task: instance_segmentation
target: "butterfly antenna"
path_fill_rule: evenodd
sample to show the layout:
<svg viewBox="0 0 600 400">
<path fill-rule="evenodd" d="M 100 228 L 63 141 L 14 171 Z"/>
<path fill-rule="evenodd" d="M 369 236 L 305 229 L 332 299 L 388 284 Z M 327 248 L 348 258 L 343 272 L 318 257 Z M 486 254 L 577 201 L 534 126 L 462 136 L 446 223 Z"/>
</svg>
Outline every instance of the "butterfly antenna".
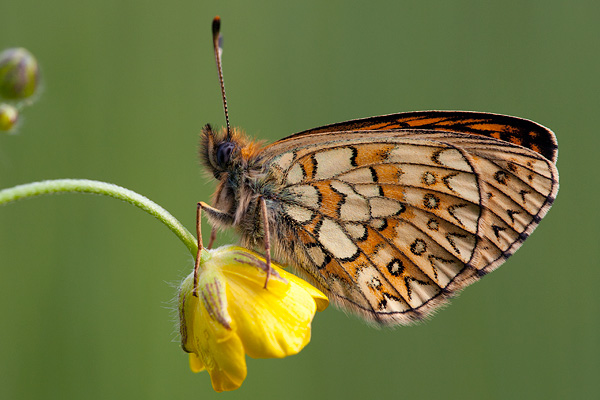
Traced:
<svg viewBox="0 0 600 400">
<path fill-rule="evenodd" d="M 222 69 L 221 59 L 223 50 L 222 49 L 222 37 L 220 34 L 220 17 L 216 16 L 213 20 L 212 25 L 213 43 L 220 84 L 225 115 L 227 131 L 227 140 L 231 140 L 231 130 L 229 121 L 227 103 L 224 84 Z"/>
</svg>

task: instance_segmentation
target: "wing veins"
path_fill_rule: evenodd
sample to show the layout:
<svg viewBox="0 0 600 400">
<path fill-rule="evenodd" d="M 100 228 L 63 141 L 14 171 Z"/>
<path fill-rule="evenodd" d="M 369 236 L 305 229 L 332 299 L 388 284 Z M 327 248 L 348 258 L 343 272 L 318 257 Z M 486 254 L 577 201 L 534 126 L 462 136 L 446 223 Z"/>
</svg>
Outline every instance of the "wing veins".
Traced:
<svg viewBox="0 0 600 400">
<path fill-rule="evenodd" d="M 391 216 L 390 219 L 394 219 L 403 221 L 411 225 L 433 241 L 455 258 L 461 263 L 467 264 L 461 260 L 452 253 L 453 249 L 449 249 L 445 243 L 440 243 L 422 229 L 410 221 L 406 219 L 404 219 L 400 216 Z M 449 221 L 434 214 L 435 216 L 444 221 L 464 232 L 463 235 L 472 236 L 476 238 L 478 237 L 477 233 L 472 233 L 457 225 Z M 457 233 L 455 232 L 451 232 L 446 230 L 445 232 L 450 233 Z M 477 222 L 479 223 L 479 217 Z M 471 261 L 469 260 L 467 263 Z"/>
<path fill-rule="evenodd" d="M 536 193 L 545 199 L 551 197 L 552 190 L 549 191 L 549 194 L 545 194 L 526 182 L 517 175 L 505 169 L 494 162 L 490 160 L 489 161 L 493 164 L 500 168 L 503 171 L 510 175 L 513 179 L 517 180 L 523 184 L 527 187 L 532 189 L 532 191 Z M 504 194 L 517 204 L 520 203 L 513 198 L 507 193 L 498 186 L 496 184 L 492 179 L 488 181 L 483 181 L 488 184 Z M 555 180 L 551 180 L 552 182 L 551 188 L 554 188 L 555 184 Z"/>
<path fill-rule="evenodd" d="M 433 278 L 408 256 L 394 245 L 390 243 L 390 245 L 394 247 L 397 251 L 404 255 L 408 259 L 409 259 L 414 266 L 426 276 L 427 276 L 430 281 L 442 291 L 446 288 L 449 284 L 443 287 L 438 284 Z M 414 224 L 410 222 L 406 221 L 408 224 L 412 225 L 415 229 L 419 231 L 425 236 L 429 238 L 433 241 L 437 243 L 434 239 Z M 465 265 L 462 261 L 452 254 L 453 253 L 448 252 L 451 256 L 464 266 Z M 447 251 L 442 245 L 438 243 L 442 248 Z M 437 269 L 436 268 L 432 266 L 433 269 Z M 424 306 L 427 302 L 424 302 Z"/>
</svg>

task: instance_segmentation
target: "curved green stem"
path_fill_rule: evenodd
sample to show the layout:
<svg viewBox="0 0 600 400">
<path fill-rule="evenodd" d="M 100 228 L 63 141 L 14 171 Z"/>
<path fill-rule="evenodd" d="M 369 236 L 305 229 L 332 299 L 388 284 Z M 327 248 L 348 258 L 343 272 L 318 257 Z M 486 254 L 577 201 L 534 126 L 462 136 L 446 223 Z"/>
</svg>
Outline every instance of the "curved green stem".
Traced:
<svg viewBox="0 0 600 400">
<path fill-rule="evenodd" d="M 165 224 L 183 242 L 195 258 L 197 251 L 197 242 L 193 235 L 174 217 L 166 210 L 144 196 L 125 188 L 112 184 L 104 182 L 82 179 L 60 179 L 58 180 L 50 180 L 25 184 L 6 189 L 0 190 L 0 205 L 6 204 L 17 200 L 34 197 L 46 194 L 61 193 L 87 193 L 103 195 L 115 198 L 129 203 L 145 211 Z"/>
</svg>

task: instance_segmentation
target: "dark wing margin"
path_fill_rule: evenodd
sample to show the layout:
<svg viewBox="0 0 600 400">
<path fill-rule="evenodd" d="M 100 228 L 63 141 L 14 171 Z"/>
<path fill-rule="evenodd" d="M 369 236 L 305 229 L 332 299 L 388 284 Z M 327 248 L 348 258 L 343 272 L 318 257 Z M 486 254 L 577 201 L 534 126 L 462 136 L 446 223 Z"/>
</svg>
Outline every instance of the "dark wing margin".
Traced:
<svg viewBox="0 0 600 400">
<path fill-rule="evenodd" d="M 530 120 L 499 114 L 465 111 L 440 111 L 434 110 L 400 113 L 357 119 L 328 125 L 300 132 L 282 139 L 282 141 L 307 135 L 348 131 L 375 130 L 380 131 L 410 129 L 448 131 L 491 137 L 528 148 L 542 155 L 555 164 L 557 159 L 558 147 L 554 133 L 550 129 Z"/>
</svg>

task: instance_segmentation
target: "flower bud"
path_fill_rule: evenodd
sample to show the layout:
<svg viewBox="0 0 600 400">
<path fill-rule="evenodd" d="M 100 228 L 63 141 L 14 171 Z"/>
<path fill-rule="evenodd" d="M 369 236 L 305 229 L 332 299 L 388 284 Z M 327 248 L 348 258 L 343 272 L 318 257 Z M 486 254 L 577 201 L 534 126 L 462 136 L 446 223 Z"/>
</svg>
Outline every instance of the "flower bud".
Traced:
<svg viewBox="0 0 600 400">
<path fill-rule="evenodd" d="M 9 131 L 14 128 L 18 120 L 19 115 L 17 110 L 14 106 L 7 104 L 0 104 L 0 131 Z"/>
<path fill-rule="evenodd" d="M 11 48 L 3 51 L 0 55 L 0 95 L 6 99 L 15 100 L 20 100 L 28 98 L 34 94 L 39 83 L 39 69 L 37 61 L 30 52 L 23 48 Z"/>
</svg>

